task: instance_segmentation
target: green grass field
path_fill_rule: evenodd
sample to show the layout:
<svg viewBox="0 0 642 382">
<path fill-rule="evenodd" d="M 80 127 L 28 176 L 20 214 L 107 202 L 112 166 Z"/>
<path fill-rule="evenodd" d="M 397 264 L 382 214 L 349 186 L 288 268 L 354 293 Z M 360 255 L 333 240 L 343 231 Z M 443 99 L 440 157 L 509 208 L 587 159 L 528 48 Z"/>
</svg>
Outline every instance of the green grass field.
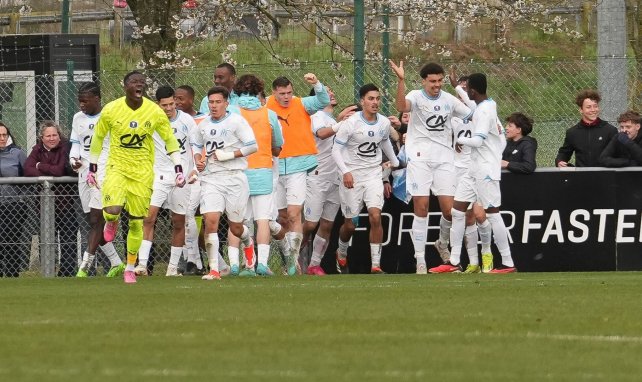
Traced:
<svg viewBox="0 0 642 382">
<path fill-rule="evenodd" d="M 243 279 L 237 278 L 208 283 L 197 278 L 147 277 L 135 285 L 126 285 L 119 279 L 30 279 L 0 280 L 0 381 L 37 381 L 106 380 L 133 381 L 179 380 L 282 381 L 517 381 L 640 380 L 642 345 L 642 273 L 532 273 L 507 275 L 345 275 L 341 276 Z"/>
</svg>

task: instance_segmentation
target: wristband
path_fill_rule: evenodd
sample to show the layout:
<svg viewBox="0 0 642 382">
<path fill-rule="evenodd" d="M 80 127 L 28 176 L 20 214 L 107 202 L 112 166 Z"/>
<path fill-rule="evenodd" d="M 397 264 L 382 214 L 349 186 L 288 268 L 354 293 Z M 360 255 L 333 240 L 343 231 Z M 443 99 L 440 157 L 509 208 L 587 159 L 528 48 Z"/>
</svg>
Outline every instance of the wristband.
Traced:
<svg viewBox="0 0 642 382">
<path fill-rule="evenodd" d="M 90 163 L 89 166 L 89 171 L 92 172 L 96 173 L 98 170 L 97 164 L 93 163 Z"/>
<path fill-rule="evenodd" d="M 175 173 L 183 173 L 182 165 L 179 164 L 174 166 Z"/>
</svg>

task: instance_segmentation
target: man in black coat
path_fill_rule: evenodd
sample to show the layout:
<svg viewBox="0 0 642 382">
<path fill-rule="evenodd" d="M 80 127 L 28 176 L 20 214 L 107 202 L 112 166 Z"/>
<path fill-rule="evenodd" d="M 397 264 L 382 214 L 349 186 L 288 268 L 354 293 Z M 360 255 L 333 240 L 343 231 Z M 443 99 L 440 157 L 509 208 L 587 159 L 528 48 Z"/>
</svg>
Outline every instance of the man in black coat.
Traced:
<svg viewBox="0 0 642 382">
<path fill-rule="evenodd" d="M 535 138 L 528 136 L 532 130 L 533 126 L 533 120 L 521 113 L 513 113 L 507 119 L 506 134 L 507 144 L 503 152 L 501 164 L 503 168 L 515 173 L 529 174 L 535 171 L 536 165 L 536 160 L 537 142 Z"/>
<path fill-rule="evenodd" d="M 600 155 L 600 162 L 602 166 L 609 167 L 642 166 L 642 136 L 639 132 L 641 124 L 641 117 L 639 113 L 634 111 L 628 111 L 619 116 L 618 121 L 620 128 L 620 132 L 612 138 L 607 146 Z"/>
<path fill-rule="evenodd" d="M 563 167 L 572 166 L 569 161 L 575 152 L 576 167 L 594 167 L 601 166 L 599 160 L 601 153 L 611 140 L 617 133 L 617 129 L 613 126 L 599 118 L 599 104 L 601 97 L 597 91 L 588 89 L 589 90 L 583 90 L 577 95 L 576 100 L 581 115 L 581 119 L 579 123 L 567 130 L 563 145 L 559 149 L 555 162 L 557 167 Z"/>
</svg>

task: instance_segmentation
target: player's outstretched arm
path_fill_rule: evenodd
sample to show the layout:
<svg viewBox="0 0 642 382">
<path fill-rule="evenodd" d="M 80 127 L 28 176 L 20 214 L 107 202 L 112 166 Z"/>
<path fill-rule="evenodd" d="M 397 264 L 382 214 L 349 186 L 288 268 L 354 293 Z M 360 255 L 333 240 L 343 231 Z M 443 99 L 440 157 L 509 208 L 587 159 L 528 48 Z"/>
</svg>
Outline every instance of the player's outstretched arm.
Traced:
<svg viewBox="0 0 642 382">
<path fill-rule="evenodd" d="M 390 67 L 398 78 L 397 90 L 395 100 L 396 109 L 400 112 L 409 112 L 411 108 L 411 105 L 409 101 L 405 99 L 405 72 L 403 66 L 403 61 L 400 61 L 398 66 L 391 60 L 389 60 Z"/>
<path fill-rule="evenodd" d="M 309 84 L 313 86 L 316 95 L 302 98 L 303 104 L 308 114 L 313 115 L 313 114 L 329 105 L 330 101 L 330 98 L 325 87 L 317 78 L 313 73 L 308 73 L 304 75 L 304 80 Z"/>
</svg>

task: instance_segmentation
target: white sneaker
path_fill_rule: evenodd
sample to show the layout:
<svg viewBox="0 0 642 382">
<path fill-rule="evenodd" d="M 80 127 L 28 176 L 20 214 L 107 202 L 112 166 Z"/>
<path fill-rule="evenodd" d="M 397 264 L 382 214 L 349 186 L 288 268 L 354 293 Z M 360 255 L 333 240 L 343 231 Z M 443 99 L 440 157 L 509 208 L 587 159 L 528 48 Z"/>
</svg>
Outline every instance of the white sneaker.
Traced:
<svg viewBox="0 0 642 382">
<path fill-rule="evenodd" d="M 179 273 L 178 270 L 177 266 L 171 265 L 172 264 L 168 265 L 166 273 L 166 276 L 181 276 L 183 275 Z"/>
<path fill-rule="evenodd" d="M 438 252 L 440 257 L 444 263 L 450 260 L 450 252 L 448 248 L 448 245 L 442 245 L 441 241 L 438 239 L 439 240 L 435 241 L 434 246 Z"/>
<path fill-rule="evenodd" d="M 427 265 L 424 263 L 418 263 L 416 267 L 416 274 L 424 275 L 427 274 Z"/>
<path fill-rule="evenodd" d="M 148 274 L 147 267 L 139 264 L 139 265 L 136 266 L 134 270 L 135 275 L 140 276 L 147 276 Z"/>
</svg>

